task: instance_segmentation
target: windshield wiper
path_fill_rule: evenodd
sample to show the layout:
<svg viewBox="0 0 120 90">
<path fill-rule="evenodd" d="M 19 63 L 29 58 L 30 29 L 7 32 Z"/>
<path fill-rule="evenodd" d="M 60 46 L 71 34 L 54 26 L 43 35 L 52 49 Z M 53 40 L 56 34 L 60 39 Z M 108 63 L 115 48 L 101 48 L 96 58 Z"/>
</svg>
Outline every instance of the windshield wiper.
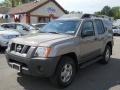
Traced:
<svg viewBox="0 0 120 90">
<path fill-rule="evenodd" d="M 49 33 L 58 34 L 60 33 L 54 32 L 47 32 Z"/>
<path fill-rule="evenodd" d="M 39 31 L 39 33 L 47 33 L 45 32 Z"/>
<path fill-rule="evenodd" d="M 44 32 L 40 31 L 39 33 L 50 33 L 54 34 L 58 34 L 60 33 L 54 32 Z"/>
</svg>

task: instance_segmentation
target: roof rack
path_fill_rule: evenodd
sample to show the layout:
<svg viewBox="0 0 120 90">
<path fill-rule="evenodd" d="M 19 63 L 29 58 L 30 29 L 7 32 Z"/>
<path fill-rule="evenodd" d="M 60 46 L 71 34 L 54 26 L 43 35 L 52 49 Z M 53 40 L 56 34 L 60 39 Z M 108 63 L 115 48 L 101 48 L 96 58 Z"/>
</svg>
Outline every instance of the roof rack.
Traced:
<svg viewBox="0 0 120 90">
<path fill-rule="evenodd" d="M 75 14 L 66 14 L 59 18 L 60 19 L 71 19 L 69 18 L 76 19 L 84 19 L 88 18 L 95 19 L 103 19 L 110 20 L 111 17 L 109 17 L 105 15 L 101 15 L 87 14 L 82 14 L 79 13 Z"/>
</svg>

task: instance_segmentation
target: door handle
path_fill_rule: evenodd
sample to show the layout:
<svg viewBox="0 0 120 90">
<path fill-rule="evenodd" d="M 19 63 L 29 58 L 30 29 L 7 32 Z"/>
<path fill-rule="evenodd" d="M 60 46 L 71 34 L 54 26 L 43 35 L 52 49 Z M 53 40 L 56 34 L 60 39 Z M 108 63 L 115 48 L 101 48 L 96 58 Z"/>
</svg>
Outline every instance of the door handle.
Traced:
<svg viewBox="0 0 120 90">
<path fill-rule="evenodd" d="M 103 37 L 101 38 L 99 38 L 99 40 L 103 40 L 105 38 Z"/>
</svg>

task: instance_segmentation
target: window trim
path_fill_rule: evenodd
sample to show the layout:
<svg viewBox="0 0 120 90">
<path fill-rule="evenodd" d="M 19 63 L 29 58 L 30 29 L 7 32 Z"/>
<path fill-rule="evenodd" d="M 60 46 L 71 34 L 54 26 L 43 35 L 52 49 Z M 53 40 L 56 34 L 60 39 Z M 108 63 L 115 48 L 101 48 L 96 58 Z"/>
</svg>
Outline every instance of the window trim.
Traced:
<svg viewBox="0 0 120 90">
<path fill-rule="evenodd" d="M 105 27 L 103 21 L 99 19 L 95 19 L 96 30 L 98 35 L 101 35 L 106 33 Z M 96 21 L 100 21 L 102 23 L 104 31 L 104 33 L 98 33 L 96 22 Z"/>
<path fill-rule="evenodd" d="M 87 22 L 92 22 L 93 27 L 94 35 L 85 37 L 84 38 L 90 37 L 94 37 L 95 35 L 95 28 L 94 24 L 92 20 L 86 20 L 88 21 L 84 21 L 82 24 L 81 30 L 80 34 L 83 39 L 82 35 L 83 29 L 84 24 Z"/>
</svg>

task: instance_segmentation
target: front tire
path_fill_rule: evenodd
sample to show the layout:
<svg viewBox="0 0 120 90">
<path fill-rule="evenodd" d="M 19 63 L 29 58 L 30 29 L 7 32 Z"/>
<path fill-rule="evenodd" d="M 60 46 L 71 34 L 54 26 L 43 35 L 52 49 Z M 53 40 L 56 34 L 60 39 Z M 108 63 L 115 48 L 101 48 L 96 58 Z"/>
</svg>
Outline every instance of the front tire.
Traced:
<svg viewBox="0 0 120 90">
<path fill-rule="evenodd" d="M 75 76 L 76 72 L 76 66 L 74 60 L 72 58 L 65 56 L 63 57 L 62 57 L 58 66 L 55 73 L 50 79 L 53 83 L 54 84 L 55 84 L 60 87 L 66 87 L 71 84 Z"/>
</svg>

